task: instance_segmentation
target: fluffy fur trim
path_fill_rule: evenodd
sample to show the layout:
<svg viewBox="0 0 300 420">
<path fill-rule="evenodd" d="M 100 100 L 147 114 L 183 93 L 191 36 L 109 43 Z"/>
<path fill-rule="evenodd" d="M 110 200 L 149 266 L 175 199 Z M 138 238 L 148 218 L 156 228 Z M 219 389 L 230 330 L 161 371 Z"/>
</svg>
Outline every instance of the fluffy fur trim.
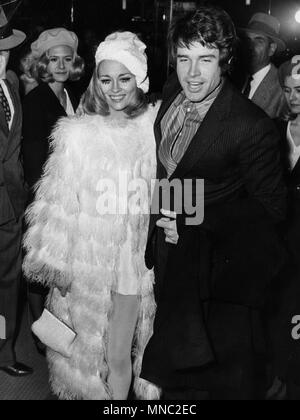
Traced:
<svg viewBox="0 0 300 420">
<path fill-rule="evenodd" d="M 71 290 L 66 301 L 56 289 L 47 307 L 62 320 L 72 326 L 77 333 L 71 358 L 67 359 L 52 351 L 48 352 L 51 385 L 54 393 L 63 399 L 109 400 L 113 398 L 108 385 L 107 345 L 108 327 L 113 308 L 112 294 L 116 289 L 119 275 L 118 271 L 120 250 L 127 237 L 127 226 L 131 227 L 132 233 L 133 267 L 139 283 L 140 311 L 133 347 L 134 361 L 135 389 L 138 399 L 159 399 L 160 392 L 156 387 L 139 378 L 144 350 L 152 334 L 155 305 L 153 290 L 153 273 L 147 270 L 144 263 L 144 254 L 147 238 L 149 216 L 145 214 L 137 215 L 124 214 L 100 215 L 97 209 L 99 179 L 110 179 L 118 183 L 118 169 L 127 175 L 129 180 L 141 177 L 149 184 L 156 174 L 155 142 L 153 134 L 153 125 L 157 110 L 157 106 L 135 120 L 127 120 L 125 125 L 114 124 L 107 118 L 86 116 L 79 118 L 61 119 L 52 136 L 53 152 L 46 166 L 44 175 L 37 188 L 36 200 L 27 212 L 28 230 L 23 243 L 27 252 L 24 262 L 24 271 L 28 279 L 53 287 L 69 286 Z"/>
</svg>

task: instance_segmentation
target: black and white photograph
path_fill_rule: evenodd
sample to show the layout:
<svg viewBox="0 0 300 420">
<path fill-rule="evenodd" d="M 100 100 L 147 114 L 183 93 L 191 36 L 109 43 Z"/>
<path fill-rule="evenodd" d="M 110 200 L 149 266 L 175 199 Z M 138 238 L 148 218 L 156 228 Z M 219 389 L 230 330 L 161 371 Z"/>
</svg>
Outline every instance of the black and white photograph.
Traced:
<svg viewBox="0 0 300 420">
<path fill-rule="evenodd" d="M 300 401 L 300 0 L 0 0 L 0 401 L 97 401 L 97 415 L 151 416 L 156 415 L 201 415 L 203 401 Z"/>
</svg>

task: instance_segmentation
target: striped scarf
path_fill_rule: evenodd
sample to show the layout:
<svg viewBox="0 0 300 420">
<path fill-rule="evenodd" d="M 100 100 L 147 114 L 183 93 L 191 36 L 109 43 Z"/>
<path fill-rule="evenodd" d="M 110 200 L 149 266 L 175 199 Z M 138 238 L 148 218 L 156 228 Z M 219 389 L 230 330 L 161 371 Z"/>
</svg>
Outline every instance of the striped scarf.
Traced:
<svg viewBox="0 0 300 420">
<path fill-rule="evenodd" d="M 185 154 L 193 138 L 197 132 L 201 124 L 222 88 L 223 84 L 222 81 L 219 86 L 204 100 L 198 103 L 193 103 L 187 99 L 183 91 L 178 95 L 166 113 L 161 122 L 162 136 L 162 140 L 159 152 L 159 157 L 168 174 L 168 178 L 170 178 Z"/>
</svg>

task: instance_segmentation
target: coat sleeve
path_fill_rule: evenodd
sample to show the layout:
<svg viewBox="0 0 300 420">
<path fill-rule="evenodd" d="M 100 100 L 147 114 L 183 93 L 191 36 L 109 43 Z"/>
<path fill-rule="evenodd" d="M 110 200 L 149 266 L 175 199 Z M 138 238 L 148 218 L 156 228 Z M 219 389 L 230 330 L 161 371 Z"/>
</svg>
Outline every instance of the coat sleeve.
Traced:
<svg viewBox="0 0 300 420">
<path fill-rule="evenodd" d="M 227 232 L 239 226 L 261 220 L 267 223 L 278 223 L 285 219 L 286 211 L 286 197 L 287 191 L 283 179 L 283 173 L 281 165 L 280 152 L 280 136 L 273 123 L 268 117 L 259 121 L 251 131 L 247 140 L 241 142 L 239 159 L 241 175 L 248 193 L 248 198 L 239 200 L 232 205 L 231 203 L 219 207 L 222 215 L 219 221 L 224 217 L 225 231 Z"/>
<path fill-rule="evenodd" d="M 50 134 L 50 130 L 45 120 L 45 112 L 42 101 L 39 101 L 31 95 L 25 97 L 23 105 L 23 131 L 22 150 L 24 169 L 25 180 L 29 187 L 31 195 L 31 202 L 33 198 L 33 192 L 35 184 L 39 181 L 43 173 L 43 168 L 48 156 L 48 135 Z"/>
<path fill-rule="evenodd" d="M 28 228 L 24 241 L 24 247 L 27 252 L 24 262 L 24 271 L 27 278 L 32 281 L 36 281 L 49 286 L 68 287 L 72 280 L 72 272 L 71 255 L 72 245 L 76 239 L 76 227 L 79 211 L 78 188 L 78 178 L 80 170 L 80 159 L 75 147 L 76 139 L 74 132 L 75 120 L 62 119 L 52 134 L 51 147 L 53 151 L 45 167 L 44 173 L 36 188 L 36 199 L 29 208 L 26 216 Z M 78 138 L 78 129 L 76 133 Z"/>
<path fill-rule="evenodd" d="M 240 165 L 241 173 L 245 181 L 245 184 L 248 191 L 249 197 L 255 200 L 261 204 L 273 221 L 278 222 L 282 221 L 285 217 L 286 213 L 286 203 L 287 193 L 283 178 L 283 169 L 281 165 L 280 144 L 280 136 L 273 122 L 268 117 L 258 122 L 254 128 L 247 142 L 241 142 L 240 151 Z"/>
<path fill-rule="evenodd" d="M 286 188 L 283 179 L 283 173 L 281 165 L 279 142 L 279 134 L 273 123 L 269 118 L 259 120 L 249 133 L 248 137 L 241 141 L 238 159 L 239 161 L 240 173 L 247 191 L 247 197 L 224 203 L 220 203 L 205 208 L 205 216 L 203 224 L 198 227 L 212 232 L 217 235 L 225 236 L 245 225 L 250 225 L 259 221 L 272 224 L 280 222 L 285 219 L 286 211 Z M 178 229 L 182 231 L 184 223 L 179 218 Z"/>
</svg>

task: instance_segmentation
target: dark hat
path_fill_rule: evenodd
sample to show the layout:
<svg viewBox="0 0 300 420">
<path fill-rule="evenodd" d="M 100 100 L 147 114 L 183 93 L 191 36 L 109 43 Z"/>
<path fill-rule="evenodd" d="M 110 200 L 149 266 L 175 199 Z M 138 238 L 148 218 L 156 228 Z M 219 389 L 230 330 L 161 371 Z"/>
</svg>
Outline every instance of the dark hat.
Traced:
<svg viewBox="0 0 300 420">
<path fill-rule="evenodd" d="M 12 1 L 0 2 L 0 50 L 9 50 L 14 48 L 23 43 L 26 38 L 25 33 L 11 28 L 11 21 L 22 1 L 16 0 L 10 0 Z"/>
<path fill-rule="evenodd" d="M 273 42 L 277 44 L 279 53 L 286 50 L 286 45 L 284 41 L 280 37 L 280 22 L 274 17 L 270 15 L 263 13 L 258 13 L 253 15 L 246 28 L 240 28 L 240 31 L 247 33 L 261 34 L 268 37 L 272 39 Z"/>
</svg>

